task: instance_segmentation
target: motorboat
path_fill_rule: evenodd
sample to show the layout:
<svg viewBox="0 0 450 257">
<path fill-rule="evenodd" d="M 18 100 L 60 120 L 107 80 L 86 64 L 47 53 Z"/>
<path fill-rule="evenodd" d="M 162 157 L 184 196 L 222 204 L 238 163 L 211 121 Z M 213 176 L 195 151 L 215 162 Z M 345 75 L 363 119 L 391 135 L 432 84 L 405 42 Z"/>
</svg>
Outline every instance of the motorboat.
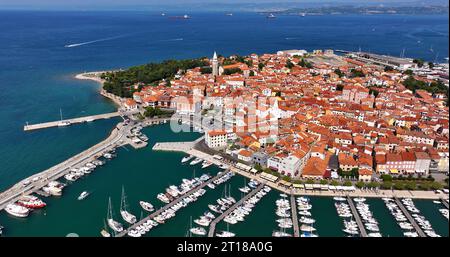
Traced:
<svg viewBox="0 0 450 257">
<path fill-rule="evenodd" d="M 202 167 L 200 168 L 204 169 L 212 165 L 212 163 L 207 161 L 205 161 L 202 163 Z"/>
<path fill-rule="evenodd" d="M 281 231 L 274 231 L 272 234 L 273 237 L 292 237 L 292 235 L 288 233 Z"/>
<path fill-rule="evenodd" d="M 25 207 L 14 203 L 10 203 L 5 207 L 5 211 L 9 214 L 16 217 L 20 217 L 23 218 L 28 216 L 30 211 L 29 209 Z"/>
<path fill-rule="evenodd" d="M 195 165 L 203 161 L 202 159 L 198 158 L 194 159 L 194 160 L 190 162 L 190 165 Z"/>
<path fill-rule="evenodd" d="M 191 155 L 187 156 L 186 156 L 182 158 L 181 163 L 184 163 L 192 159 L 193 158 L 195 157 Z"/>
<path fill-rule="evenodd" d="M 77 199 L 80 200 L 82 200 L 89 196 L 89 193 L 87 191 L 83 191 L 78 197 Z"/>
<path fill-rule="evenodd" d="M 202 227 L 193 227 L 195 228 L 191 228 L 190 231 L 192 234 L 199 235 L 203 236 L 206 235 L 206 230 Z"/>
<path fill-rule="evenodd" d="M 42 201 L 42 200 L 35 196 L 29 195 L 25 195 L 27 196 L 22 196 L 17 202 L 17 204 L 30 209 L 37 209 L 44 208 L 46 205 L 46 203 Z"/>
<path fill-rule="evenodd" d="M 218 233 L 216 233 L 217 238 L 218 237 L 235 237 L 235 234 L 231 232 L 227 231 L 222 231 Z"/>
<path fill-rule="evenodd" d="M 140 201 L 139 203 L 142 208 L 146 211 L 150 212 L 154 211 L 154 207 L 151 203 L 143 201 Z"/>
</svg>

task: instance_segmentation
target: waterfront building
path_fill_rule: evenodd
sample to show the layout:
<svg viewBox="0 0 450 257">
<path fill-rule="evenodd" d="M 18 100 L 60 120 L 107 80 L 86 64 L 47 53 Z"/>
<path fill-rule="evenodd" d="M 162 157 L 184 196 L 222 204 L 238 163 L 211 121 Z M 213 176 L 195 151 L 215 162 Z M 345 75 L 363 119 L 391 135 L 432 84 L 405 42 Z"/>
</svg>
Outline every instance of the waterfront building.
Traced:
<svg viewBox="0 0 450 257">
<path fill-rule="evenodd" d="M 429 155 L 425 152 L 415 152 L 416 161 L 415 165 L 415 169 L 416 173 L 422 174 L 424 175 L 428 175 L 431 162 L 431 159 Z"/>
<path fill-rule="evenodd" d="M 215 149 L 225 148 L 227 145 L 228 138 L 227 137 L 227 132 L 222 130 L 215 130 L 211 131 L 205 132 L 205 141 L 208 147 Z"/>
</svg>

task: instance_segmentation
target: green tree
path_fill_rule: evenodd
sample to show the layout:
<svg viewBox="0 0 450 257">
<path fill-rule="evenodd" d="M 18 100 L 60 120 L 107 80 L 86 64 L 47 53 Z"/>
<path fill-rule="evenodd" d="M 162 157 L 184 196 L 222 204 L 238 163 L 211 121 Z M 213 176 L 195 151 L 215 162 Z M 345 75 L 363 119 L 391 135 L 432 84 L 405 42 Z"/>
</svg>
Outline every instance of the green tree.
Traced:
<svg viewBox="0 0 450 257">
<path fill-rule="evenodd" d="M 288 59 L 285 65 L 286 68 L 292 69 L 295 65 L 289 60 Z"/>
<path fill-rule="evenodd" d="M 320 180 L 320 184 L 323 185 L 327 185 L 328 183 L 328 181 L 326 180 L 322 180 L 324 179 Z"/>
<path fill-rule="evenodd" d="M 405 186 L 407 190 L 416 190 L 417 187 L 415 182 L 411 181 L 409 181 L 405 184 L 407 185 Z"/>
<path fill-rule="evenodd" d="M 335 180 L 332 180 L 330 183 L 330 185 L 334 186 L 338 186 L 339 184 L 339 182 Z"/>
<path fill-rule="evenodd" d="M 255 73 L 252 69 L 249 73 L 249 76 L 255 76 Z"/>
<path fill-rule="evenodd" d="M 428 62 L 428 65 L 430 69 L 433 69 L 435 65 L 434 64 L 433 62 Z"/>
<path fill-rule="evenodd" d="M 421 59 L 414 59 L 413 62 L 416 63 L 418 67 L 422 67 L 424 63 L 425 62 Z"/>
<path fill-rule="evenodd" d="M 363 181 L 359 181 L 354 185 L 358 188 L 362 188 L 366 185 L 365 184 Z"/>
<path fill-rule="evenodd" d="M 384 182 L 388 181 L 392 181 L 392 176 L 388 174 L 382 174 L 380 177 Z"/>
<path fill-rule="evenodd" d="M 211 74 L 212 72 L 212 67 L 201 67 L 200 70 L 201 73 L 204 74 Z"/>
<path fill-rule="evenodd" d="M 397 181 L 396 183 L 395 181 L 394 188 L 394 189 L 399 190 L 404 190 L 405 186 L 405 184 L 401 181 Z"/>
<path fill-rule="evenodd" d="M 404 74 L 412 76 L 410 75 L 413 75 L 413 71 L 411 69 L 407 69 L 404 73 Z"/>
<path fill-rule="evenodd" d="M 368 188 L 376 188 L 380 187 L 380 183 L 379 183 L 375 181 L 371 181 L 373 182 L 369 182 L 367 185 Z"/>
<path fill-rule="evenodd" d="M 381 188 L 384 189 L 391 189 L 392 187 L 392 182 L 390 181 L 385 181 L 381 184 Z"/>
<path fill-rule="evenodd" d="M 343 184 L 343 186 L 352 186 L 352 182 L 348 180 L 346 180 Z"/>
<path fill-rule="evenodd" d="M 264 170 L 263 169 L 260 164 L 256 163 L 254 166 L 255 169 L 260 172 Z"/>
<path fill-rule="evenodd" d="M 258 69 L 261 71 L 265 66 L 265 64 L 263 63 L 259 63 L 258 65 Z"/>
<path fill-rule="evenodd" d="M 365 77 L 365 75 L 362 70 L 356 69 L 351 69 L 350 73 L 350 77 L 354 78 L 355 77 Z"/>
<path fill-rule="evenodd" d="M 431 188 L 434 190 L 439 190 L 443 188 L 443 185 L 441 183 L 437 182 L 432 182 L 431 184 Z"/>
<path fill-rule="evenodd" d="M 237 73 L 242 73 L 242 70 L 239 68 L 230 68 L 228 69 L 224 69 L 223 74 L 225 75 L 229 75 Z"/>
<path fill-rule="evenodd" d="M 393 71 L 394 70 L 392 66 L 385 66 L 384 71 L 386 72 Z"/>
<path fill-rule="evenodd" d="M 338 75 L 339 77 L 340 78 L 344 76 L 344 73 L 338 68 L 334 70 L 334 73 Z"/>
</svg>

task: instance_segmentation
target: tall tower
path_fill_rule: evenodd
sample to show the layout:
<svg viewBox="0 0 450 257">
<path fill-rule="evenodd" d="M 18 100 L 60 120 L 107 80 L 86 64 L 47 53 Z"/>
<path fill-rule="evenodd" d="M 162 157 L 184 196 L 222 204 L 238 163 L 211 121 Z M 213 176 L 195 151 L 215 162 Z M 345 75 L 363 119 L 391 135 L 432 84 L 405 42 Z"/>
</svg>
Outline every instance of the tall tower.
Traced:
<svg viewBox="0 0 450 257">
<path fill-rule="evenodd" d="M 212 72 L 213 76 L 218 76 L 219 74 L 219 65 L 217 55 L 215 51 L 213 56 L 212 63 Z"/>
</svg>

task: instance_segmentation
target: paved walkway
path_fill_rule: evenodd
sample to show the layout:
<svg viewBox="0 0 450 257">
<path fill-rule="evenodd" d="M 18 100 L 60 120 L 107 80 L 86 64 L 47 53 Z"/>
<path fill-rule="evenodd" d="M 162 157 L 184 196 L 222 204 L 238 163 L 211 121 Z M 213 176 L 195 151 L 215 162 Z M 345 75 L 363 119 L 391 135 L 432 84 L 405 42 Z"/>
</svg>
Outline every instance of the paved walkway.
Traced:
<svg viewBox="0 0 450 257">
<path fill-rule="evenodd" d="M 293 227 L 294 233 L 294 237 L 298 237 L 300 236 L 299 227 L 299 222 L 298 218 L 297 213 L 296 201 L 294 195 L 291 195 L 290 198 L 291 209 L 292 215 Z"/>
<path fill-rule="evenodd" d="M 217 224 L 222 220 L 234 210 L 241 205 L 248 199 L 254 195 L 258 192 L 265 186 L 264 184 L 260 184 L 259 186 L 252 191 L 250 192 L 233 205 L 229 208 L 223 213 L 218 217 L 211 222 L 210 227 L 208 234 L 208 237 L 213 237 L 214 235 L 215 229 Z"/>
<path fill-rule="evenodd" d="M 408 220 L 412 225 L 420 237 L 426 237 L 425 233 L 422 230 L 416 222 L 409 212 L 404 206 L 402 202 L 396 197 L 395 196 L 395 201 L 401 210 Z"/>
<path fill-rule="evenodd" d="M 367 237 L 368 236 L 364 225 L 362 222 L 358 212 L 354 204 L 352 199 L 348 196 L 347 197 L 347 201 L 349 205 L 355 219 L 357 224 L 360 231 L 360 235 L 363 237 Z"/>
<path fill-rule="evenodd" d="M 216 177 L 211 178 L 203 183 L 199 186 L 193 189 L 182 196 L 178 198 L 166 205 L 156 211 L 152 213 L 148 216 L 132 225 L 128 228 L 123 231 L 123 232 L 116 234 L 116 237 L 122 237 L 126 235 L 127 235 L 128 231 L 129 231 L 144 223 L 148 220 L 153 218 L 170 208 L 181 201 L 185 198 L 191 195 L 215 180 L 223 176 L 228 173 L 223 173 L 215 176 Z"/>
</svg>

